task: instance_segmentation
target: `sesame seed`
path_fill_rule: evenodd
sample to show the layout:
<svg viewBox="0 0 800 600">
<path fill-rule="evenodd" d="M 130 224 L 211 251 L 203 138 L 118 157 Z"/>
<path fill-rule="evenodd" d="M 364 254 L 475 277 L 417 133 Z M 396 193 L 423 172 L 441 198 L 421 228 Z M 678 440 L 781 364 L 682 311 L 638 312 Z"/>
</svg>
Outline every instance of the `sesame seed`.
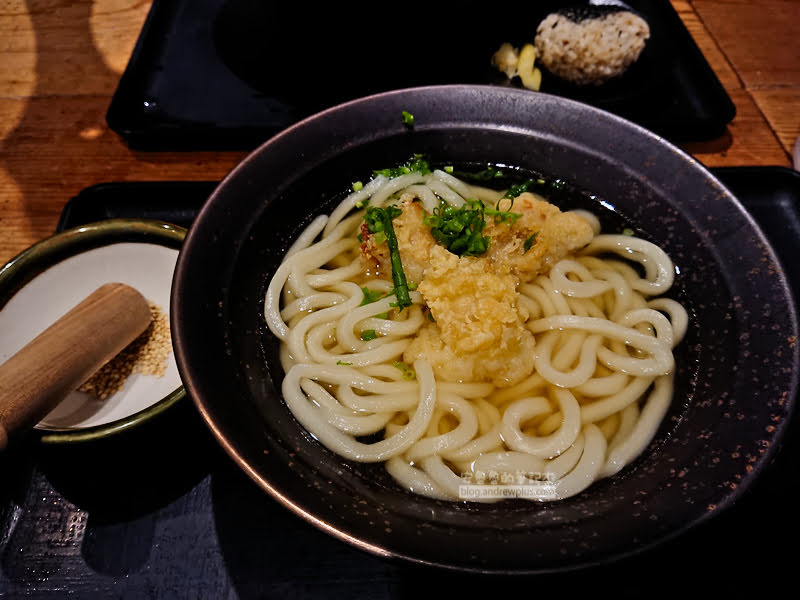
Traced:
<svg viewBox="0 0 800 600">
<path fill-rule="evenodd" d="M 88 393 L 99 400 L 104 400 L 121 390 L 128 378 L 135 373 L 148 376 L 161 377 L 166 373 L 167 359 L 172 351 L 170 327 L 168 317 L 156 303 L 149 302 L 152 318 L 151 323 L 145 331 L 118 354 L 96 372 L 83 384 L 78 389 L 82 392 Z"/>
</svg>

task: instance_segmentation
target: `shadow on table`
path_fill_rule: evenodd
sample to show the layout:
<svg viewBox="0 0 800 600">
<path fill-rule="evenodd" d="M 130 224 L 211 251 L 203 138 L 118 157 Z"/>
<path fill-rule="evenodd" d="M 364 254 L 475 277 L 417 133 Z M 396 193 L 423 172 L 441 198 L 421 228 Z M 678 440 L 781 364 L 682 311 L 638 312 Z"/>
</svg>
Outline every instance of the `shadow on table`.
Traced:
<svg viewBox="0 0 800 600">
<path fill-rule="evenodd" d="M 229 460 L 228 466 L 211 475 L 211 490 L 219 550 L 238 598 L 296 597 L 298 593 L 303 597 L 374 598 L 388 597 L 396 582 L 398 570 L 392 565 L 348 546 L 326 534 L 293 514 L 259 488 Z"/>
<path fill-rule="evenodd" d="M 104 440 L 70 444 L 40 444 L 34 434 L 0 458 L 0 577 L 4 576 L 13 585 L 40 588 L 50 579 L 90 576 L 96 574 L 127 577 L 151 566 L 152 550 L 159 542 L 157 524 L 170 510 L 181 509 L 211 471 L 220 451 L 188 398 L 152 421 Z M 92 583 L 113 585 L 113 580 L 98 578 Z M 75 587 L 85 590 L 84 583 L 75 580 Z"/>
<path fill-rule="evenodd" d="M 209 473 L 211 460 L 220 452 L 188 399 L 184 399 L 166 413 L 151 421 L 107 439 L 75 444 L 42 446 L 37 456 L 39 468 L 54 487 L 65 499 L 91 514 L 97 521 L 129 521 L 157 510 L 185 494 Z"/>
</svg>

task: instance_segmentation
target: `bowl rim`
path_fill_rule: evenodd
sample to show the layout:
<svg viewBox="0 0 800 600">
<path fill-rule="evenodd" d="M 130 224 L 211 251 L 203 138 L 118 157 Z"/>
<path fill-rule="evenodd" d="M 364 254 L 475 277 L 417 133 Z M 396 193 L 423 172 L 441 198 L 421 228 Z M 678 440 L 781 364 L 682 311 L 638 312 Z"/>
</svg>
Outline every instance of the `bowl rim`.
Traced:
<svg viewBox="0 0 800 600">
<path fill-rule="evenodd" d="M 273 484 L 268 475 L 260 471 L 248 457 L 248 453 L 220 428 L 212 409 L 213 402 L 202 393 L 203 386 L 195 384 L 195 376 L 186 356 L 190 349 L 184 347 L 182 337 L 180 294 L 186 284 L 188 258 L 195 244 L 193 233 L 200 230 L 192 228 L 187 237 L 187 243 L 176 270 L 176 286 L 173 290 L 173 316 L 177 317 L 176 338 L 176 355 L 185 383 L 198 410 L 217 441 L 240 468 L 265 491 L 293 513 L 340 540 L 377 556 L 402 559 L 418 564 L 455 569 L 459 571 L 476 571 L 496 573 L 538 573 L 569 570 L 603 563 L 639 553 L 647 548 L 660 544 L 713 517 L 739 499 L 768 464 L 777 451 L 778 444 L 772 444 L 764 451 L 755 467 L 737 487 L 726 494 L 724 501 L 712 510 L 696 515 L 692 521 L 669 533 L 664 534 L 602 560 L 552 569 L 533 568 L 528 570 L 493 568 L 486 570 L 423 560 L 397 552 L 390 543 L 380 544 L 364 540 L 323 520 Z M 196 221 L 204 221 L 218 203 L 216 199 L 226 193 L 229 182 L 243 178 L 267 149 L 279 145 L 287 138 L 325 121 L 332 114 L 351 111 L 360 105 L 417 92 L 445 93 L 449 91 L 469 90 L 477 93 L 505 93 L 524 101 L 523 97 L 533 97 L 529 91 L 500 89 L 491 86 L 466 84 L 448 84 L 393 90 L 359 98 L 325 109 L 302 120 L 268 139 L 245 156 L 223 179 L 201 209 Z M 732 206 L 741 210 L 741 215 L 766 244 L 765 250 L 778 268 L 777 276 L 790 305 L 790 322 L 785 326 L 797 332 L 798 318 L 792 287 L 788 284 L 780 259 L 758 225 L 741 203 L 702 162 L 659 135 L 636 124 L 602 109 L 576 101 L 539 93 L 546 101 L 571 106 L 601 117 L 605 121 L 618 124 L 670 152 L 682 163 L 693 165 L 725 199 Z M 795 348 L 792 354 L 792 374 L 785 387 L 788 391 L 787 416 L 770 436 L 773 440 L 781 438 L 796 407 L 800 374 L 800 349 Z M 372 140 L 365 134 L 356 142 L 366 143 Z M 459 121 L 465 127 L 475 127 L 475 123 Z M 352 111 L 346 117 L 353 118 Z"/>
<path fill-rule="evenodd" d="M 34 278 L 52 266 L 70 257 L 79 255 L 83 251 L 123 242 L 156 244 L 180 250 L 187 233 L 185 228 L 157 219 L 123 218 L 113 218 L 80 225 L 56 233 L 33 244 L 16 255 L 0 268 L 0 311 L 9 300 Z M 29 431 L 43 444 L 60 445 L 101 440 L 132 429 L 148 422 L 183 400 L 186 395 L 185 387 L 180 385 L 158 401 L 126 417 L 102 424 L 77 429 L 39 428 L 35 426 Z"/>
</svg>

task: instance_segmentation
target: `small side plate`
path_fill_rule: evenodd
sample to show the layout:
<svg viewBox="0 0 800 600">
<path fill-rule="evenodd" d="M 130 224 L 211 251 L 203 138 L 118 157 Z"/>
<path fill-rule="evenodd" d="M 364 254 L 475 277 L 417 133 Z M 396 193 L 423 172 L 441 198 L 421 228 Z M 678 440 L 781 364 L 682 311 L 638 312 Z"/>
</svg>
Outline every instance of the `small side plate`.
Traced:
<svg viewBox="0 0 800 600">
<path fill-rule="evenodd" d="M 172 278 L 179 249 L 186 232 L 184 228 L 158 221 L 131 219 L 112 219 L 65 230 L 32 246 L 13 259 L 0 270 L 0 363 L 4 362 L 42 331 L 98 287 L 109 282 L 125 283 L 137 289 L 168 316 Z M 35 427 L 42 441 L 48 443 L 74 442 L 102 438 L 135 426 L 161 413 L 185 396 L 173 353 L 169 354 L 165 374 L 160 377 L 132 373 L 121 389 L 106 399 L 99 400 L 86 393 L 74 391 Z"/>
</svg>

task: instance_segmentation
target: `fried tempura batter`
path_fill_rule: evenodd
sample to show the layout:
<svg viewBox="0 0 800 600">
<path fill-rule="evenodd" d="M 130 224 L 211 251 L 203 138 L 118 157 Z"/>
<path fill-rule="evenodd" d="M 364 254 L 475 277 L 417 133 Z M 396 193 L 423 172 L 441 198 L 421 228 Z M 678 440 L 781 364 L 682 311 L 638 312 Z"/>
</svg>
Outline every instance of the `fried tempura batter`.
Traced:
<svg viewBox="0 0 800 600">
<path fill-rule="evenodd" d="M 428 360 L 439 377 L 447 381 L 470 380 L 489 380 L 500 386 L 508 385 L 530 374 L 533 367 L 534 336 L 522 325 L 528 314 L 521 313 L 517 304 L 517 278 L 509 273 L 499 274 L 491 269 L 489 261 L 476 257 L 458 257 L 440 246 L 435 246 L 430 253 L 430 264 L 418 289 L 422 294 L 436 321 L 426 326 L 405 352 L 404 361 L 411 363 L 422 356 Z"/>
<path fill-rule="evenodd" d="M 493 219 L 487 217 L 484 234 L 490 237 L 489 250 L 482 258 L 491 262 L 491 269 L 499 273 L 510 272 L 518 276 L 521 281 L 530 281 L 540 274 L 546 272 L 557 262 L 569 254 L 589 243 L 593 236 L 592 228 L 586 220 L 576 214 L 561 211 L 558 207 L 526 191 L 515 198 L 512 210 L 522 215 L 512 226 L 505 222 L 496 223 Z M 431 249 L 438 244 L 423 221 L 425 212 L 421 205 L 414 201 L 414 194 L 407 193 L 402 196 L 398 204 L 403 212 L 393 222 L 403 265 L 408 281 L 418 283 L 422 281 L 425 269 L 429 265 Z M 388 248 L 385 243 L 376 243 L 375 238 L 362 227 L 362 252 L 367 270 L 376 275 L 390 277 L 391 267 Z M 525 250 L 525 241 L 535 234 L 535 238 L 529 249 Z"/>
<path fill-rule="evenodd" d="M 423 222 L 425 211 L 419 203 L 414 201 L 415 196 L 409 192 L 402 195 L 398 204 L 402 211 L 401 215 L 392 220 L 406 277 L 409 282 L 418 283 L 422 280 L 424 271 L 428 264 L 431 250 L 437 243 L 431 234 L 429 229 Z M 363 241 L 361 248 L 367 270 L 378 277 L 391 278 L 391 267 L 389 251 L 386 243 L 376 243 L 375 236 L 368 232 L 364 224 L 361 229 Z"/>
<path fill-rule="evenodd" d="M 416 283 L 436 322 L 423 327 L 404 355 L 404 360 L 409 363 L 423 357 L 429 361 L 438 377 L 446 381 L 475 380 L 490 381 L 499 386 L 513 385 L 533 372 L 534 337 L 523 325 L 529 316 L 519 308 L 517 286 L 547 272 L 558 261 L 589 243 L 594 235 L 591 225 L 579 215 L 563 211 L 533 194 L 526 192 L 514 199 L 512 211 L 522 215 L 512 223 L 487 217 L 483 235 L 489 236 L 489 247 L 484 255 L 459 257 L 437 243 L 424 221 L 425 211 L 412 194 L 403 194 L 398 204 L 403 213 L 392 221 L 407 281 Z M 366 273 L 391 278 L 390 250 L 363 227 L 361 248 Z"/>
<path fill-rule="evenodd" d="M 495 270 L 501 272 L 507 269 L 518 276 L 522 282 L 530 281 L 540 274 L 548 272 L 553 265 L 571 253 L 587 245 L 593 237 L 593 231 L 587 220 L 576 214 L 562 211 L 556 206 L 528 192 L 519 195 L 514 201 L 512 212 L 523 214 L 511 227 L 506 223 L 495 223 L 492 219 L 488 219 L 484 233 L 492 239 L 485 257 L 495 265 Z M 524 247 L 525 241 L 535 233 L 535 240 L 527 251 Z"/>
</svg>

